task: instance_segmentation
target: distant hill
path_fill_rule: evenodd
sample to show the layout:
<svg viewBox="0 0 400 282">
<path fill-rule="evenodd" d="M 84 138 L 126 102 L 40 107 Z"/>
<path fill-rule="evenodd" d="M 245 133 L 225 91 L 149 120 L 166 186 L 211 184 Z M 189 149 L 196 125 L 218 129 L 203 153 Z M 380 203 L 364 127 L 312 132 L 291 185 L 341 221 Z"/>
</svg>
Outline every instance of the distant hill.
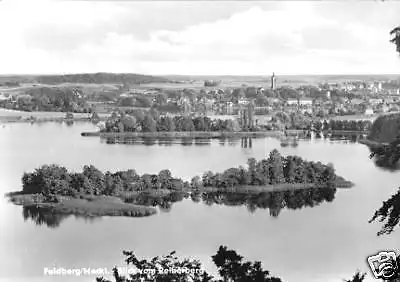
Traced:
<svg viewBox="0 0 400 282">
<path fill-rule="evenodd" d="M 132 84 L 151 83 L 158 82 L 168 82 L 169 80 L 165 78 L 147 75 L 135 74 L 126 74 L 104 73 L 95 73 L 93 74 L 81 74 L 59 75 L 52 75 L 40 76 L 36 77 L 37 83 L 50 84 L 73 83 L 82 83 L 105 84 L 121 84 L 125 83 Z"/>
<path fill-rule="evenodd" d="M 368 138 L 369 140 L 381 143 L 389 143 L 395 140 L 398 135 L 399 137 L 400 131 L 400 113 L 394 113 L 390 114 L 382 115 L 376 118 L 372 125 Z"/>
<path fill-rule="evenodd" d="M 40 75 L 36 76 L 32 75 L 24 75 L 0 76 L 0 83 L 10 82 L 29 83 L 51 84 L 74 83 L 104 84 L 136 84 L 162 82 L 169 82 L 169 80 L 165 78 L 156 76 L 138 74 L 122 73 L 84 73 L 82 74 L 54 75 Z"/>
</svg>

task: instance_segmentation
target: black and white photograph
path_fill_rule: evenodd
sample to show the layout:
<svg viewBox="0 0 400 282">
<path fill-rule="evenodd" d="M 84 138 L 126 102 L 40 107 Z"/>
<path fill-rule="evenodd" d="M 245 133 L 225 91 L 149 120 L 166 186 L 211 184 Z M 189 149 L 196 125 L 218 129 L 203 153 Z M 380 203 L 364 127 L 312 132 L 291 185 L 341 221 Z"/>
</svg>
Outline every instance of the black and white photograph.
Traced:
<svg viewBox="0 0 400 282">
<path fill-rule="evenodd" d="M 157 1 L 67 0 L 0 0 L 0 282 L 348 282 L 400 282 L 400 1 L 389 0 L 331 1 L 229 1 L 161 0 Z"/>
</svg>

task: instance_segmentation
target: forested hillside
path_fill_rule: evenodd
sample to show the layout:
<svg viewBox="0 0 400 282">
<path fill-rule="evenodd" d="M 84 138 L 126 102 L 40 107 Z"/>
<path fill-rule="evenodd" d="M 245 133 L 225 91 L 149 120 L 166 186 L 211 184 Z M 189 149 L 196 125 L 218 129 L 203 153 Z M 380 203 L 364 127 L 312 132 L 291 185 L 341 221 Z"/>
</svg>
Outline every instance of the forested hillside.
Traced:
<svg viewBox="0 0 400 282">
<path fill-rule="evenodd" d="M 2 76 L 0 78 L 0 85 L 6 85 L 10 83 L 32 83 L 51 84 L 74 83 L 82 83 L 105 84 L 121 84 L 125 83 L 130 84 L 146 83 L 163 82 L 168 82 L 169 80 L 165 78 L 155 76 L 138 74 L 122 73 L 85 73 L 81 74 L 53 75 L 24 75 Z"/>
<path fill-rule="evenodd" d="M 400 113 L 395 113 L 393 114 L 383 115 L 378 117 L 373 123 L 368 137 L 371 141 L 386 143 L 389 143 L 395 140 L 400 134 Z"/>
</svg>

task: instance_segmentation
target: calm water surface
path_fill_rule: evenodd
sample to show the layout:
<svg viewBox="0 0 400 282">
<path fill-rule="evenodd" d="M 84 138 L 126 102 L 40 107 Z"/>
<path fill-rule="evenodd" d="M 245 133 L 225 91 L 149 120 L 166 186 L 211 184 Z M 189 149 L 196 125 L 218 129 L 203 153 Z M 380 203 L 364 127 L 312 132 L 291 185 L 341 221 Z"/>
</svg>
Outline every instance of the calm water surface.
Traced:
<svg viewBox="0 0 400 282">
<path fill-rule="evenodd" d="M 332 203 L 322 203 L 316 207 L 297 210 L 282 210 L 278 217 L 271 217 L 268 210 L 258 209 L 251 214 L 245 206 L 234 206 L 206 205 L 186 200 L 174 204 L 169 212 L 160 211 L 157 215 L 145 218 L 104 217 L 99 219 L 87 220 L 71 216 L 62 221 L 58 228 L 50 228 L 45 225 L 39 226 L 30 220 L 24 221 L 22 207 L 8 203 L 3 197 L 0 202 L 0 281 L 51 281 L 94 281 L 94 276 L 76 277 L 47 277 L 43 275 L 44 267 L 62 267 L 67 268 L 124 266 L 121 250 L 134 250 L 140 258 L 154 256 L 176 250 L 180 256 L 193 256 L 200 259 L 208 271 L 215 272 L 210 256 L 214 254 L 221 243 L 236 250 L 248 260 L 261 260 L 264 267 L 284 280 L 293 282 L 336 281 L 350 277 L 357 269 L 368 271 L 366 256 L 383 249 L 400 248 L 399 230 L 390 236 L 376 237 L 380 225 L 367 223 L 380 204 L 396 191 L 400 183 L 400 172 L 389 172 L 376 167 L 368 157 L 370 151 L 363 145 L 341 141 L 316 140 L 300 142 L 298 147 L 281 148 L 278 139 L 253 139 L 251 146 L 242 146 L 241 141 L 222 143 L 215 140 L 208 144 L 185 146 L 178 144 L 157 144 L 150 146 L 143 144 L 108 144 L 95 137 L 81 137 L 79 132 L 95 130 L 92 124 L 76 124 L 70 127 L 64 124 L 48 123 L 39 125 L 13 124 L 0 127 L 0 194 L 21 189 L 21 177 L 24 171 L 30 171 L 43 164 L 57 163 L 79 172 L 84 164 L 92 164 L 100 169 L 113 171 L 134 168 L 140 173 L 155 173 L 168 167 L 174 175 L 189 180 L 193 175 L 201 174 L 207 170 L 222 171 L 226 168 L 245 164 L 249 157 L 262 158 L 276 147 L 283 155 L 296 154 L 306 159 L 333 163 L 338 174 L 354 182 L 356 186 L 350 190 L 338 190 Z"/>
</svg>

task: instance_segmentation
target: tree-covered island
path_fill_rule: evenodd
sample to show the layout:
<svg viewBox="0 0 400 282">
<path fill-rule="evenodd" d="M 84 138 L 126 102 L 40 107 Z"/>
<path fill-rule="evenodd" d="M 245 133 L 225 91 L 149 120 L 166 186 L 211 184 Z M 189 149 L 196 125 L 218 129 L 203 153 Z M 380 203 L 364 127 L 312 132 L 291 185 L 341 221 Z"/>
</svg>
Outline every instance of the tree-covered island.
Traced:
<svg viewBox="0 0 400 282">
<path fill-rule="evenodd" d="M 44 165 L 33 172 L 25 172 L 22 178 L 23 187 L 22 191 L 8 194 L 12 202 L 20 205 L 52 208 L 56 212 L 66 214 L 75 214 L 93 216 L 111 215 L 122 216 L 146 216 L 156 213 L 156 209 L 142 204 L 136 200 L 141 195 L 146 194 L 152 196 L 165 196 L 178 192 L 187 193 L 226 192 L 236 193 L 257 194 L 265 192 L 294 190 L 312 188 L 321 188 L 330 189 L 351 187 L 352 183 L 336 175 L 332 165 L 326 165 L 319 162 L 308 161 L 296 156 L 282 156 L 276 149 L 271 151 L 268 157 L 258 161 L 253 158 L 248 159 L 247 167 L 230 168 L 222 172 L 206 172 L 201 176 L 195 176 L 189 181 L 174 177 L 169 170 L 163 170 L 156 174 L 144 174 L 140 175 L 133 169 L 122 171 L 104 173 L 92 165 L 84 166 L 82 172 L 72 172 L 59 165 Z"/>
</svg>

